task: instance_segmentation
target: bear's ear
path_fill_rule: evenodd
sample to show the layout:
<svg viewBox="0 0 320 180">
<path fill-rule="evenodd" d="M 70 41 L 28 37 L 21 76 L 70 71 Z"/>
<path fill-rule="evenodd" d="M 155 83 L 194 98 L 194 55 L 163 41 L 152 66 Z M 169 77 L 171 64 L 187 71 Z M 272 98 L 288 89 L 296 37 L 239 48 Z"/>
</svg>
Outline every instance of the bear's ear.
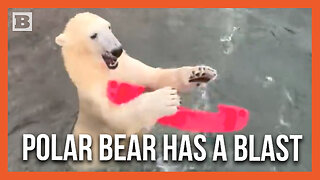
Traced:
<svg viewBox="0 0 320 180">
<path fill-rule="evenodd" d="M 57 43 L 60 47 L 61 46 L 65 45 L 66 41 L 66 36 L 63 34 L 58 35 L 55 39 L 56 45 Z"/>
</svg>

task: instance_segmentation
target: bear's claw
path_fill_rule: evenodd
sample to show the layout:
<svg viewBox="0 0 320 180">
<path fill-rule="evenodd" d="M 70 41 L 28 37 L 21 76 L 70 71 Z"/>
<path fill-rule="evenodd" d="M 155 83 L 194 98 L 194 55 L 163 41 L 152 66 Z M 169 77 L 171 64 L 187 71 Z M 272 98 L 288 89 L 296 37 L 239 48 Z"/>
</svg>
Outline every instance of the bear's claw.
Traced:
<svg viewBox="0 0 320 180">
<path fill-rule="evenodd" d="M 212 79 L 215 79 L 217 76 L 217 71 L 207 66 L 199 66 L 194 68 L 196 70 L 193 70 L 189 78 L 189 82 L 191 83 L 195 82 L 200 83 L 206 83 Z"/>
</svg>

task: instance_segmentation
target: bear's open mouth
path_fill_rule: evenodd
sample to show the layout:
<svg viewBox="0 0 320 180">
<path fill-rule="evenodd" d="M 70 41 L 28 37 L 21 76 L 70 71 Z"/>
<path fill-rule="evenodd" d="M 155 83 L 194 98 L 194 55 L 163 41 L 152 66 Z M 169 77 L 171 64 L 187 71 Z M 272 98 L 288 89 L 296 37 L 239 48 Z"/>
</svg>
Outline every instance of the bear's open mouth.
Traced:
<svg viewBox="0 0 320 180">
<path fill-rule="evenodd" d="M 104 61 L 110 70 L 111 69 L 116 69 L 118 65 L 117 57 L 113 56 L 110 52 L 106 51 L 103 55 L 102 53 L 102 57 Z"/>
</svg>

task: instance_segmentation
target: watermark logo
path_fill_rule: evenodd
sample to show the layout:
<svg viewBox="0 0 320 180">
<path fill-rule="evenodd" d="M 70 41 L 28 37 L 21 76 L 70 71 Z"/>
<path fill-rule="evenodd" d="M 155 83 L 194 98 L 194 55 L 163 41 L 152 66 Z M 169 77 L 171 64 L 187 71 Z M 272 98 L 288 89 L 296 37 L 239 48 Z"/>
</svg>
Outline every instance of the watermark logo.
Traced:
<svg viewBox="0 0 320 180">
<path fill-rule="evenodd" d="M 13 12 L 12 17 L 12 22 L 13 20 L 12 27 L 12 31 L 32 31 L 32 12 Z"/>
</svg>

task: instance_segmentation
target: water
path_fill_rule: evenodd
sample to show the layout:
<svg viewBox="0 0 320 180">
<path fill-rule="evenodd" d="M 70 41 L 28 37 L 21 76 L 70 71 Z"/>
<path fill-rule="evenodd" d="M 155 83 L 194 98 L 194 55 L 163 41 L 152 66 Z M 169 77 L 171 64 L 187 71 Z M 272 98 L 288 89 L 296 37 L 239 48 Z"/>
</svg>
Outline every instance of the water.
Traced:
<svg viewBox="0 0 320 180">
<path fill-rule="evenodd" d="M 22 162 L 21 151 L 21 134 L 26 133 L 58 133 L 58 141 L 62 142 L 65 134 L 70 133 L 77 111 L 77 101 L 76 90 L 68 78 L 63 66 L 59 48 L 54 44 L 54 39 L 62 30 L 68 19 L 78 12 L 90 11 L 108 19 L 112 23 L 113 31 L 130 55 L 141 60 L 145 63 L 157 67 L 177 67 L 185 65 L 193 65 L 206 64 L 217 70 L 219 75 L 218 79 L 206 88 L 196 89 L 192 94 L 182 94 L 182 102 L 184 106 L 206 110 L 215 111 L 218 103 L 239 105 L 250 110 L 251 118 L 247 127 L 238 134 L 254 134 L 257 140 L 256 145 L 258 155 L 262 148 L 261 139 L 264 134 L 304 134 L 304 139 L 300 145 L 300 160 L 297 164 L 290 161 L 283 163 L 252 163 L 216 162 L 206 161 L 202 163 L 163 163 L 161 155 L 156 162 L 143 164 L 133 163 L 129 167 L 119 164 L 108 168 L 109 170 L 136 171 L 311 171 L 311 59 L 312 55 L 311 46 L 311 9 L 30 9 L 33 13 L 33 32 L 11 32 L 11 24 L 8 25 L 9 54 L 8 79 L 9 83 L 8 96 L 8 149 L 8 165 L 9 171 L 70 171 L 69 167 L 63 163 L 45 162 L 41 163 L 33 158 L 27 162 Z M 164 133 L 171 134 L 184 134 L 189 132 L 182 132 L 157 125 L 152 131 L 159 139 Z M 235 133 L 225 134 L 228 157 L 233 157 L 233 147 L 232 138 Z M 212 151 L 212 145 L 215 134 L 205 134 L 207 138 L 206 148 L 208 153 Z M 9 8 L 9 22 L 11 22 L 11 14 L 13 10 Z M 59 145 L 58 153 L 62 151 L 62 144 Z M 156 147 L 161 150 L 161 143 Z M 293 148 L 289 144 L 289 152 Z"/>
<path fill-rule="evenodd" d="M 212 101 L 212 100 L 209 96 L 209 90 L 206 86 L 200 85 L 200 87 L 196 88 L 195 96 L 193 105 L 193 109 L 204 110 L 208 111 L 209 109 L 210 111 L 211 107 L 210 101 Z"/>
<path fill-rule="evenodd" d="M 227 54 L 231 54 L 233 51 L 234 46 L 233 37 L 236 32 L 237 31 L 241 28 L 237 27 L 233 27 L 232 32 L 228 35 L 222 36 L 220 39 L 221 43 L 222 41 L 223 49 L 224 47 L 223 53 L 229 55 Z"/>
</svg>

